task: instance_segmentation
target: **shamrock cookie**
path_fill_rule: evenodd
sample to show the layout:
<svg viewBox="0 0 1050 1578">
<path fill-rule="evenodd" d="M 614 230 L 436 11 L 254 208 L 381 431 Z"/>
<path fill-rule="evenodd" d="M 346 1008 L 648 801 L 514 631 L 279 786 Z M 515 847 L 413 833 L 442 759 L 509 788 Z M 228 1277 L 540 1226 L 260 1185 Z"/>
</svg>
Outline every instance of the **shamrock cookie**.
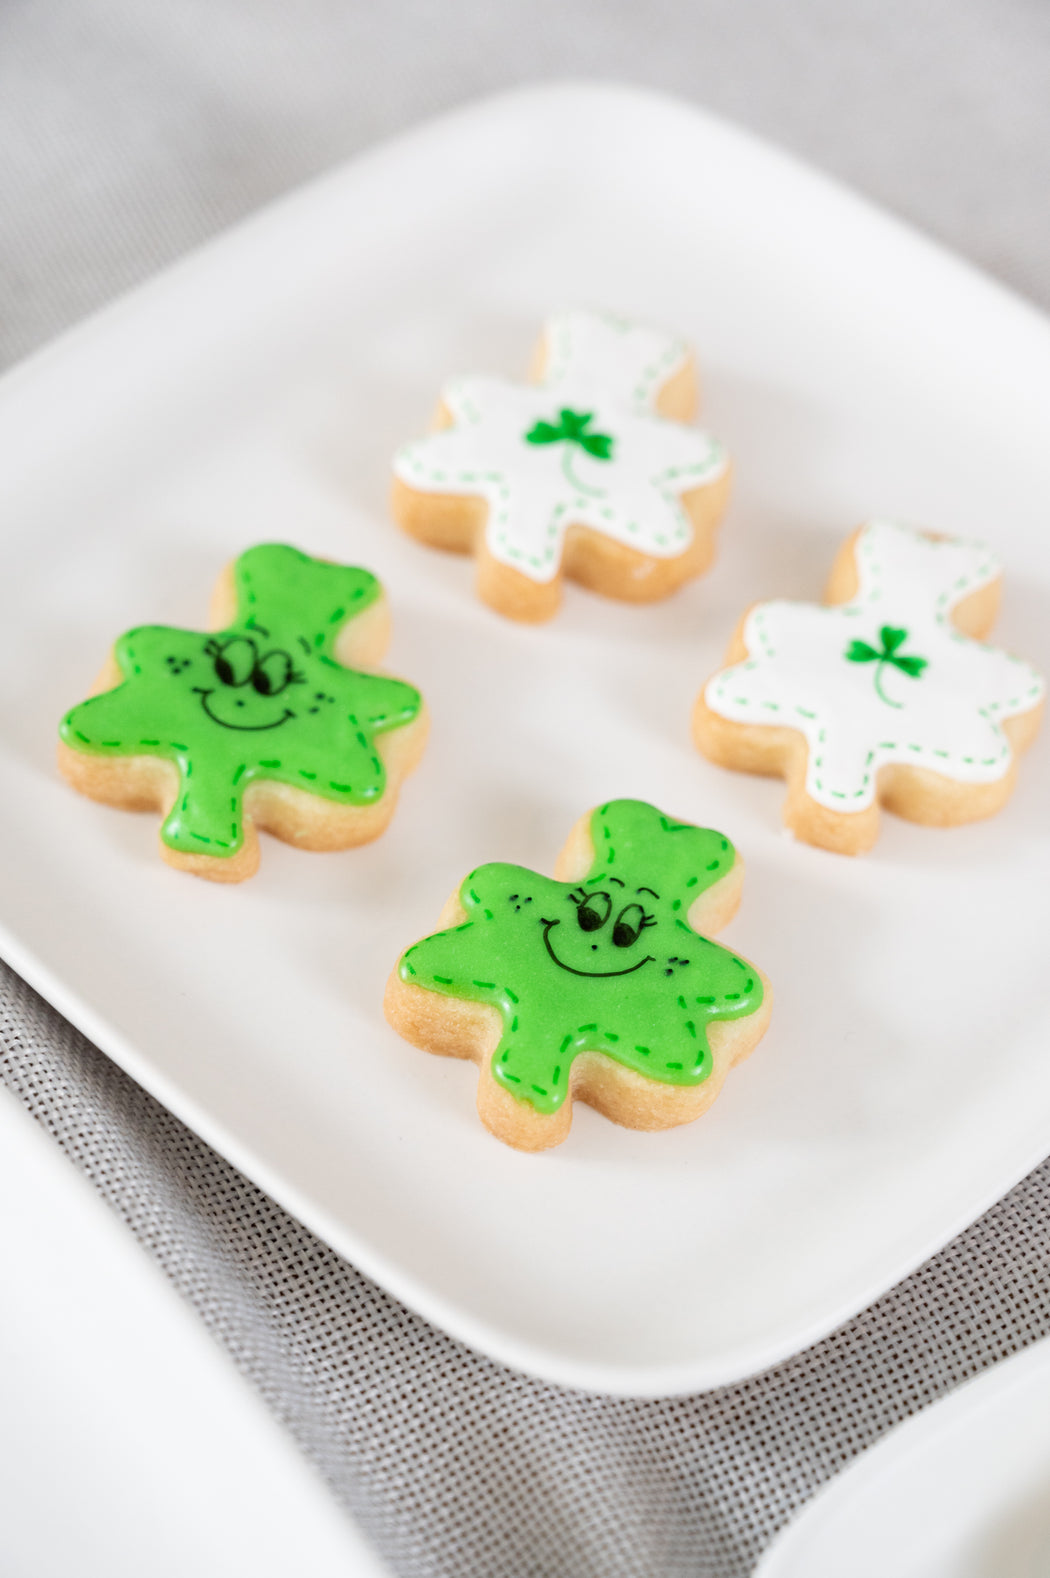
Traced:
<svg viewBox="0 0 1050 1578">
<path fill-rule="evenodd" d="M 1030 666 L 983 642 L 997 613 L 1001 572 L 993 555 L 978 545 L 929 535 L 883 520 L 858 529 L 843 546 L 832 570 L 824 606 L 781 601 L 757 604 L 745 615 L 730 645 L 724 668 L 708 681 L 693 714 L 695 739 L 701 751 L 720 765 L 784 777 L 789 785 L 783 820 L 800 839 L 839 852 L 857 854 L 870 848 L 878 835 L 878 805 L 926 825 L 949 826 L 991 815 L 1005 803 L 1013 787 L 1017 756 L 1036 736 L 1044 691 L 1043 681 Z"/>
<path fill-rule="evenodd" d="M 501 613 L 520 620 L 545 621 L 558 610 L 563 574 L 605 595 L 639 603 L 662 598 L 709 567 L 714 551 L 714 534 L 728 495 L 729 467 L 724 449 L 712 436 L 688 425 L 698 403 L 694 367 L 687 345 L 677 338 L 615 318 L 576 312 L 549 319 L 538 350 L 533 385 L 519 385 L 495 378 L 468 377 L 444 388 L 431 437 L 407 445 L 396 455 L 392 505 L 396 520 L 412 535 L 431 546 L 476 554 L 479 596 Z"/>
<path fill-rule="evenodd" d="M 470 873 L 444 908 L 437 932 L 407 949 L 388 981 L 384 1007 L 389 1022 L 403 1037 L 427 1051 L 475 1060 L 480 1066 L 477 1100 L 481 1120 L 498 1138 L 522 1150 L 540 1150 L 559 1143 L 570 1131 L 573 1096 L 627 1127 L 655 1130 L 691 1121 L 715 1099 L 731 1066 L 751 1053 L 767 1027 L 771 1004 L 769 985 L 757 967 L 697 933 L 718 931 L 731 919 L 739 902 L 744 870 L 731 844 L 718 833 L 673 821 L 646 803 L 621 799 L 598 808 L 577 822 L 550 879 L 519 865 L 487 864 Z"/>
<path fill-rule="evenodd" d="M 387 645 L 389 622 L 380 583 L 367 571 L 316 560 L 288 546 L 262 545 L 244 552 L 221 577 L 213 603 L 215 634 L 148 625 L 121 636 L 91 698 L 70 710 L 60 726 L 59 766 L 72 786 L 94 799 L 128 809 L 161 811 L 165 818 L 160 833 L 162 857 L 171 864 L 216 881 L 237 881 L 252 875 L 258 864 L 257 827 L 305 849 L 334 850 L 365 842 L 381 834 L 394 811 L 399 785 L 421 756 L 428 723 L 420 694 L 401 680 L 359 671 L 349 664 L 374 665 Z"/>
</svg>

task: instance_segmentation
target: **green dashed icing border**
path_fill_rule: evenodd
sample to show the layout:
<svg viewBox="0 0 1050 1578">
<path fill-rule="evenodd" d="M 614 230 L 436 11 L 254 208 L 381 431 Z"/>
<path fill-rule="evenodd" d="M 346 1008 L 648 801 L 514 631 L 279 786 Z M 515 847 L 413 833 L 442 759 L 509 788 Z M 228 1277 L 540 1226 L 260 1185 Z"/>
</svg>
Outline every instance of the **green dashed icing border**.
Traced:
<svg viewBox="0 0 1050 1578">
<path fill-rule="evenodd" d="M 462 491 L 483 496 L 490 505 L 485 536 L 490 549 L 504 562 L 538 582 L 547 583 L 557 575 L 565 529 L 576 523 L 659 558 L 672 558 L 685 551 L 693 539 L 693 525 L 681 502 L 681 494 L 723 475 L 729 462 L 725 448 L 712 434 L 677 423 L 667 424 L 691 434 L 707 447 L 705 457 L 689 465 L 675 464 L 648 479 L 671 512 L 673 525 L 646 538 L 644 523 L 626 517 L 610 503 L 600 506 L 579 492 L 558 503 L 544 531 L 544 547 L 540 554 L 529 554 L 514 544 L 509 529 L 512 478 L 504 471 L 482 465 L 448 470 L 425 459 L 437 435 L 402 446 L 395 457 L 395 471 L 408 485 L 450 493 Z M 664 422 L 651 408 L 652 391 L 665 383 L 670 368 L 682 362 L 687 352 L 683 342 L 674 341 L 643 370 L 632 397 L 638 407 L 629 409 L 633 421 Z M 485 416 L 469 392 L 469 379 L 447 384 L 442 397 L 458 428 L 481 425 Z M 556 352 L 565 363 L 572 359 L 571 334 L 564 320 L 554 320 L 553 333 L 567 340 Z M 564 373 L 563 369 L 537 387 L 554 389 Z M 620 327 L 619 320 L 604 318 Z"/>
<path fill-rule="evenodd" d="M 600 322 L 612 329 L 627 335 L 636 332 L 645 332 L 659 338 L 661 333 L 612 314 L 589 314 L 567 313 L 554 316 L 545 326 L 548 355 L 545 373 L 540 387 L 554 390 L 570 370 L 574 355 L 573 327 L 582 318 Z M 688 343 L 675 336 L 664 336 L 665 345 L 642 370 L 629 398 L 644 412 L 652 413 L 654 396 L 675 370 L 685 364 L 690 354 Z"/>
<path fill-rule="evenodd" d="M 992 782 L 1004 775 L 1014 752 L 1004 735 L 1002 747 L 996 756 L 977 758 L 905 739 L 880 741 L 866 753 L 861 787 L 852 791 L 830 788 L 819 775 L 824 756 L 818 753 L 826 741 L 827 727 L 817 712 L 797 705 L 726 694 L 734 677 L 759 667 L 762 660 L 777 658 L 764 622 L 769 603 L 757 606 L 748 619 L 745 641 L 753 634 L 762 648 L 761 658 L 750 658 L 713 677 L 704 696 L 716 711 L 716 702 L 728 699 L 734 705 L 782 715 L 777 718 L 756 718 L 756 723 L 779 723 L 798 728 L 806 735 L 809 751 L 807 766 L 807 792 L 850 804 L 841 809 L 862 810 L 873 801 L 877 755 L 889 752 L 890 759 L 914 763 L 917 757 L 927 757 L 932 770 L 949 773 L 953 763 L 959 767 L 999 768 L 997 772 L 975 781 Z M 960 576 L 935 599 L 934 620 L 951 640 L 997 654 L 1033 678 L 1026 691 L 975 709 L 999 733 L 999 719 L 1028 711 L 1042 697 L 1046 685 L 1029 664 L 992 644 L 975 640 L 948 625 L 949 611 L 967 594 L 981 588 L 1002 572 L 998 560 L 981 546 L 950 539 L 926 539 L 932 547 L 967 547 L 982 556 L 971 572 Z M 857 556 L 869 581 L 863 592 L 864 600 L 837 606 L 834 611 L 851 617 L 863 614 L 883 597 L 883 567 L 868 536 L 870 525 L 857 541 Z"/>
</svg>

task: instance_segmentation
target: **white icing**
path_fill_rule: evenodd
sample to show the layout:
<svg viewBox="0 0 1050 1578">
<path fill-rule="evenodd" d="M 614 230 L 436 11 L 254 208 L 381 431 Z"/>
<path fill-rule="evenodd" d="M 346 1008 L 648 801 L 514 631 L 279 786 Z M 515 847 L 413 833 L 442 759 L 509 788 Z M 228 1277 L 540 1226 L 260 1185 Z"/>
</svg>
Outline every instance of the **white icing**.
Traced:
<svg viewBox="0 0 1050 1578">
<path fill-rule="evenodd" d="M 967 784 L 996 781 L 1008 771 L 1013 753 L 1001 720 L 1033 709 L 1044 693 L 1044 682 L 1032 667 L 996 648 L 963 636 L 950 622 L 950 611 L 961 599 L 998 577 L 1000 565 L 984 547 L 955 540 L 934 540 L 898 524 L 878 520 L 865 526 L 857 541 L 858 592 L 850 603 L 832 608 L 777 600 L 755 606 L 744 625 L 748 659 L 716 674 L 705 688 L 705 702 L 716 713 L 738 723 L 783 725 L 801 731 L 809 744 L 806 791 L 817 802 L 836 811 L 861 811 L 873 802 L 878 768 L 893 762 L 921 766 Z M 908 632 L 896 654 L 927 660 L 916 677 L 885 661 L 851 661 L 845 656 L 856 640 L 882 652 L 882 627 Z"/>
<path fill-rule="evenodd" d="M 609 314 L 574 312 L 551 316 L 544 325 L 544 371 L 541 387 L 561 391 L 575 387 L 599 388 L 609 401 L 628 406 L 640 414 L 652 414 L 660 390 L 689 360 L 689 347 L 683 339 Z"/>
<path fill-rule="evenodd" d="M 574 312 L 552 318 L 545 327 L 547 360 L 542 383 L 524 386 L 493 378 L 469 377 L 446 385 L 441 396 L 454 421 L 451 427 L 403 447 L 394 458 L 395 474 L 418 491 L 482 496 L 489 504 L 485 543 L 495 558 L 543 584 L 558 574 L 566 528 L 583 525 L 655 558 L 672 558 L 687 550 L 694 532 L 680 494 L 713 481 L 728 467 L 724 448 L 705 431 L 657 416 L 654 404 L 661 388 L 687 360 L 687 346 L 677 338 L 609 317 Z M 592 415 L 585 432 L 612 439 L 609 460 L 588 453 L 581 443 L 565 440 L 542 444 L 526 442 L 526 435 L 540 422 L 558 426 L 562 408 Z"/>
</svg>

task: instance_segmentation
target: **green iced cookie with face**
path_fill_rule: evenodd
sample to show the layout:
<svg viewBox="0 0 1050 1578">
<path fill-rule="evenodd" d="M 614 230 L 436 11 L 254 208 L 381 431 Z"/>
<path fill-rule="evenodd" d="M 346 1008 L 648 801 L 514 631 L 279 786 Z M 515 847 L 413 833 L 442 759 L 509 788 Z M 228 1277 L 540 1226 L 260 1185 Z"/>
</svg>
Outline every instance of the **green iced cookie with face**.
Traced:
<svg viewBox="0 0 1050 1578">
<path fill-rule="evenodd" d="M 473 871 L 459 888 L 459 923 L 416 944 L 403 954 L 387 997 L 388 1013 L 397 1028 L 421 1045 L 474 1057 L 483 1063 L 478 1102 L 486 1122 L 502 1137 L 530 1149 L 555 1142 L 567 1132 L 573 1093 L 635 1127 L 661 1127 L 693 1117 L 713 1098 L 730 1063 L 751 1050 L 765 1028 L 769 1008 L 762 976 L 755 966 L 693 929 L 699 921 L 716 931 L 735 907 L 741 873 L 732 845 L 718 832 L 676 822 L 643 802 L 611 801 L 590 815 L 589 866 L 578 881 L 557 881 L 516 865 L 490 864 Z M 455 1048 L 446 1033 L 454 1022 L 462 1028 L 463 1044 Z M 481 1005 L 497 1014 L 462 1014 L 463 1003 Z M 454 999 L 458 1007 L 443 1012 L 440 999 Z"/>
<path fill-rule="evenodd" d="M 374 662 L 382 647 L 381 589 L 375 577 L 361 569 L 322 562 L 281 544 L 248 549 L 233 565 L 228 624 L 215 634 L 160 626 L 139 627 L 124 634 L 113 648 L 112 687 L 71 709 L 60 726 L 62 768 L 75 786 L 96 798 L 123 805 L 158 805 L 166 814 L 161 830 L 162 850 L 170 861 L 223 881 L 249 875 L 257 862 L 255 826 L 264 827 L 304 847 L 341 848 L 375 836 L 390 818 L 401 778 L 414 765 L 422 745 L 424 717 L 419 691 L 398 680 L 346 666 L 358 652 Z"/>
</svg>

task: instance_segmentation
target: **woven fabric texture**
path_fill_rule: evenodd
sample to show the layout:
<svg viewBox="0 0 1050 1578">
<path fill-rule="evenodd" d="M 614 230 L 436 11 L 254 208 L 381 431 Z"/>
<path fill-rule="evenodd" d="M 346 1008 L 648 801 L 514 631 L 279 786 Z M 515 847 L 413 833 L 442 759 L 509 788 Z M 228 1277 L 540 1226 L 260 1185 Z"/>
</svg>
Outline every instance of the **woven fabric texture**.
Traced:
<svg viewBox="0 0 1050 1578">
<path fill-rule="evenodd" d="M 768 1540 L 814 1490 L 882 1432 L 983 1368 L 1050 1332 L 1050 1162 L 1040 1168 L 926 1266 L 829 1339 L 762 1377 L 697 1397 L 656 1401 L 620 1400 L 574 1392 L 524 1378 L 475 1355 L 400 1306 L 318 1241 L 105 1058 L 8 969 L 0 965 L 0 1079 L 13 1090 L 127 1223 L 280 1417 L 398 1574 L 417 1578 L 746 1578 Z"/>
</svg>

